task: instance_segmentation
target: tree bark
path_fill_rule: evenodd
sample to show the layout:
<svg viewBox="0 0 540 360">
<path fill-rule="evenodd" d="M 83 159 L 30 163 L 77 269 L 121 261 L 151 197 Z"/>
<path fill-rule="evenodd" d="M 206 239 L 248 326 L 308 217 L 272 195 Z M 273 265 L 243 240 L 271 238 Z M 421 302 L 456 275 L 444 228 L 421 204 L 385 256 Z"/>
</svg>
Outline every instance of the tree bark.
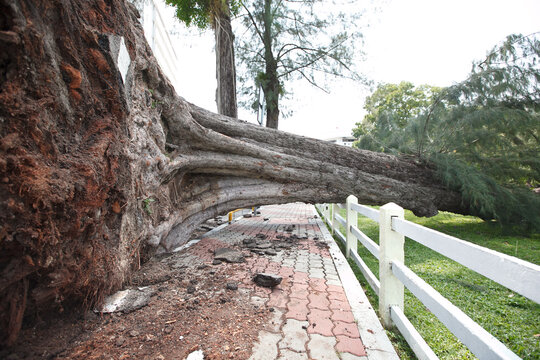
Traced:
<svg viewBox="0 0 540 360">
<path fill-rule="evenodd" d="M 343 202 L 348 194 L 355 194 L 364 204 L 382 204 L 393 201 L 422 215 L 434 215 L 438 209 L 467 213 L 468 209 L 462 207 L 460 194 L 447 189 L 437 179 L 431 166 L 415 159 L 357 150 L 253 125 L 201 109 L 176 95 L 171 84 L 163 75 L 145 39 L 134 6 L 122 0 L 17 0 L 0 0 L 0 205 L 0 334 L 2 342 L 13 343 L 26 309 L 60 308 L 67 299 L 92 307 L 106 295 L 120 288 L 145 257 L 158 249 L 168 251 L 185 242 L 194 228 L 207 219 L 239 207 L 296 201 L 313 202 Z"/>
<path fill-rule="evenodd" d="M 277 66 L 267 66 L 267 73 L 268 77 L 263 89 L 265 99 L 267 118 L 266 123 L 266 127 L 274 129 L 278 129 L 279 123 L 279 113 L 280 115 L 279 104 L 280 83 L 277 74 Z"/>
<path fill-rule="evenodd" d="M 234 36 L 232 31 L 230 15 L 220 7 L 215 17 L 213 26 L 215 37 L 216 65 L 216 75 L 217 79 L 216 100 L 218 113 L 224 115 L 235 118 L 238 117 L 237 107 L 236 86 L 235 60 L 234 55 Z"/>
</svg>

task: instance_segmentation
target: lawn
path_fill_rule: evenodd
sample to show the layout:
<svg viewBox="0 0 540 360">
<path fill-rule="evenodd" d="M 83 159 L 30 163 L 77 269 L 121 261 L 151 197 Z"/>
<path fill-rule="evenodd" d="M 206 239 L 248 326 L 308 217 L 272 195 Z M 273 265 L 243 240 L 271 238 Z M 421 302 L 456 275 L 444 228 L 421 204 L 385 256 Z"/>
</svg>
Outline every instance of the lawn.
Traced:
<svg viewBox="0 0 540 360">
<path fill-rule="evenodd" d="M 527 359 L 540 359 L 540 305 L 521 296 L 459 264 L 407 238 L 405 244 L 405 264 L 445 297 L 522 358 Z M 536 264 L 540 264 L 540 235 L 524 236 L 514 233 L 509 233 L 493 222 L 485 222 L 477 218 L 443 212 L 433 218 L 418 218 L 407 210 L 405 214 L 406 219 L 433 229 L 506 254 L 511 255 Z M 474 355 L 433 315 L 409 292 L 405 289 L 405 314 L 440 359 L 475 359 Z M 402 359 L 415 359 L 414 354 L 398 331 L 387 332 Z M 358 227 L 374 241 L 378 243 L 378 224 L 365 217 L 359 216 Z M 359 243 L 357 251 L 378 278 L 378 261 Z M 373 305 L 377 304 L 378 300 L 354 262 L 349 261 Z M 346 210 L 341 210 L 343 217 Z"/>
</svg>

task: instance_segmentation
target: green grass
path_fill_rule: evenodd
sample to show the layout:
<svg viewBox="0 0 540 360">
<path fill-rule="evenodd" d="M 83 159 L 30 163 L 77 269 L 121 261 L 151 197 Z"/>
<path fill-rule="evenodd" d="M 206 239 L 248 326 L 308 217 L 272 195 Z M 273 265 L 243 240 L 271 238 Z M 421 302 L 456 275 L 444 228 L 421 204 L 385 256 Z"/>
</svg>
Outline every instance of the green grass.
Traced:
<svg viewBox="0 0 540 360">
<path fill-rule="evenodd" d="M 533 336 L 540 333 L 540 305 L 521 296 L 459 264 L 407 238 L 405 244 L 405 264 L 451 302 L 523 359 L 540 359 L 540 337 Z M 536 264 L 540 264 L 540 235 L 523 236 L 506 232 L 496 223 L 483 221 L 478 218 L 443 212 L 433 218 L 419 218 L 406 210 L 405 218 L 416 223 L 502 253 L 508 254 Z M 405 289 L 405 314 L 440 359 L 475 359 L 474 355 L 417 299 Z M 397 330 L 386 331 L 402 359 L 415 359 L 414 354 Z M 365 217 L 359 216 L 358 226 L 365 234 L 378 243 L 378 224 Z M 378 261 L 359 242 L 358 253 L 378 278 Z M 353 262 L 349 261 L 373 305 L 378 303 L 378 299 L 359 270 Z M 346 210 L 341 210 L 343 217 Z"/>
</svg>

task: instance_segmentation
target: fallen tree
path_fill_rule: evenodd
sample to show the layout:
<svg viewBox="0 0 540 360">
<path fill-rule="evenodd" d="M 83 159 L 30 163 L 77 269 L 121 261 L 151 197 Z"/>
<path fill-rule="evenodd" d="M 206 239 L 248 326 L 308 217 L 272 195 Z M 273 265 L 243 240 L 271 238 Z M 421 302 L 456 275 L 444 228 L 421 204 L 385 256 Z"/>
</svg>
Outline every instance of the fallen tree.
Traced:
<svg viewBox="0 0 540 360">
<path fill-rule="evenodd" d="M 0 244 L 0 317 L 2 342 L 9 345 L 15 341 L 25 313 L 73 302 L 89 306 L 99 303 L 103 296 L 121 287 L 140 264 L 141 258 L 159 249 L 167 251 L 185 242 L 194 228 L 207 219 L 239 207 L 296 201 L 313 202 L 340 202 L 353 193 L 365 204 L 381 204 L 393 201 L 423 216 L 434 215 L 438 209 L 467 213 L 459 194 L 444 187 L 437 179 L 431 166 L 415 159 L 357 150 L 253 125 L 209 112 L 187 102 L 178 96 L 159 68 L 144 38 L 136 9 L 124 0 L 18 0 L 0 0 Z"/>
</svg>

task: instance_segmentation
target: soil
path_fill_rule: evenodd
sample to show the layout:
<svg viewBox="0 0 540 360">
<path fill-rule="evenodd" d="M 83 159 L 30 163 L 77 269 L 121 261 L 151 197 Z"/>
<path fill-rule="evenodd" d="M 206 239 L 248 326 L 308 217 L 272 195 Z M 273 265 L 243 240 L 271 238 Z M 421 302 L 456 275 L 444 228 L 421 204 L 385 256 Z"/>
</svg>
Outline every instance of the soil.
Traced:
<svg viewBox="0 0 540 360">
<path fill-rule="evenodd" d="M 0 352 L 0 358 L 13 360 L 26 359 L 183 359 L 195 350 L 203 350 L 206 359 L 247 359 L 260 330 L 264 328 L 273 310 L 250 300 L 252 289 L 242 287 L 242 282 L 237 290 L 227 289 L 233 277 L 238 278 L 240 267 L 226 263 L 212 265 L 210 249 L 203 249 L 209 255 L 205 259 L 192 255 L 189 249 L 175 253 L 158 255 L 149 260 L 131 279 L 131 288 L 150 286 L 156 291 L 147 306 L 129 313 L 100 314 L 90 310 L 83 314 L 65 308 L 62 313 L 35 314 L 23 329 L 15 346 Z M 195 237 L 208 230 L 202 227 Z"/>
</svg>

